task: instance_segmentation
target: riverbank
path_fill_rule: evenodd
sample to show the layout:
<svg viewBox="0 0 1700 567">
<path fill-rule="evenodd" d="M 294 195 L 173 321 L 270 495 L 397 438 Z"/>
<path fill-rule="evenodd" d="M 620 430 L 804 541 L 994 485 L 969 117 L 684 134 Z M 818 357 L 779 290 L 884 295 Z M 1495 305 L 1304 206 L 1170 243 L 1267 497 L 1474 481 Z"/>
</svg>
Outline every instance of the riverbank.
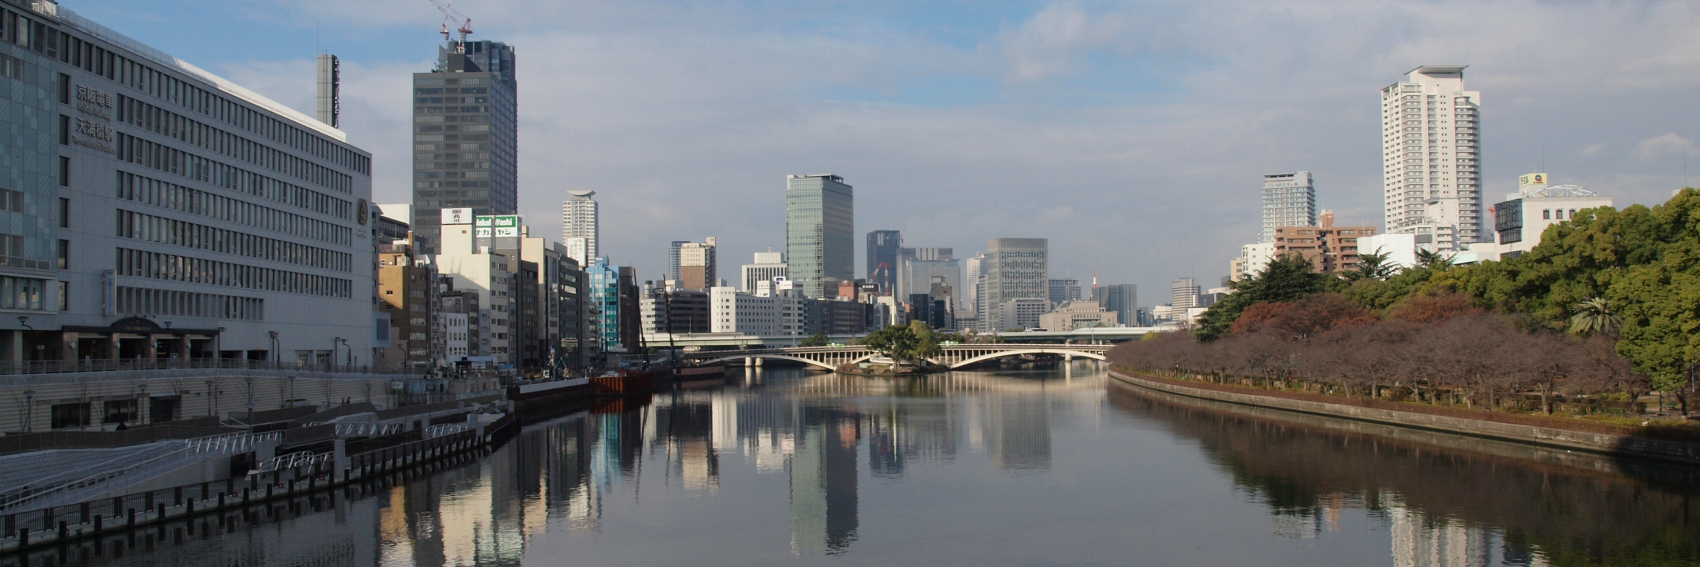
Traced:
<svg viewBox="0 0 1700 567">
<path fill-rule="evenodd" d="M 1700 444 L 1623 434 L 1520 423 L 1463 416 L 1461 411 L 1425 412 L 1385 407 L 1386 402 L 1354 404 L 1320 395 L 1292 392 L 1280 392 L 1228 385 L 1200 383 L 1169 379 L 1113 368 L 1108 372 L 1112 378 L 1135 386 L 1184 396 L 1305 413 L 1338 417 L 1405 427 L 1425 429 L 1607 454 L 1632 456 L 1688 464 L 1700 464 Z"/>
</svg>

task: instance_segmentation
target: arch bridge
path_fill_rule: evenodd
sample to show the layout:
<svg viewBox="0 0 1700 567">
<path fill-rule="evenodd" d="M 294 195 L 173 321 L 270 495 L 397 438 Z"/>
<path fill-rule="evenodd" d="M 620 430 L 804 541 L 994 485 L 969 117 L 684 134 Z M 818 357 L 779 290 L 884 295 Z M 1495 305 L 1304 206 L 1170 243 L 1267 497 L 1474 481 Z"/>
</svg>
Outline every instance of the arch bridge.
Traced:
<svg viewBox="0 0 1700 567">
<path fill-rule="evenodd" d="M 698 352 L 686 354 L 685 359 L 701 364 L 728 363 L 759 366 L 763 360 L 791 361 L 833 371 L 840 366 L 868 361 L 879 353 L 863 346 L 805 347 Z M 928 359 L 932 363 L 956 369 L 1001 358 L 1030 354 L 1062 355 L 1066 361 L 1078 357 L 1102 361 L 1107 360 L 1105 353 L 1113 345 L 1081 344 L 963 344 L 940 347 L 939 354 Z"/>
</svg>

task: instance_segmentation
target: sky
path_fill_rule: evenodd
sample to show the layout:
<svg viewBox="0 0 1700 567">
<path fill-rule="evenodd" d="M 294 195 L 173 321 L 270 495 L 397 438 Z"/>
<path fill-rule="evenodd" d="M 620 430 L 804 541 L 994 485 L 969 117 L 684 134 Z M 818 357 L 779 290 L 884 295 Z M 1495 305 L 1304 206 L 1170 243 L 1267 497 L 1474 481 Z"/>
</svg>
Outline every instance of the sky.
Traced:
<svg viewBox="0 0 1700 567">
<path fill-rule="evenodd" d="M 1141 306 L 1165 303 L 1171 279 L 1194 276 L 1208 288 L 1258 233 L 1262 174 L 1311 170 L 1320 207 L 1335 210 L 1338 224 L 1382 224 L 1379 90 L 1421 64 L 1465 64 L 1467 89 L 1481 91 L 1482 166 L 1487 204 L 1515 191 L 1518 174 L 1540 171 L 1613 197 L 1618 206 L 1661 203 L 1700 172 L 1700 3 L 1690 1 L 1456 0 L 1147 1 L 459 0 L 452 8 L 472 18 L 473 38 L 506 42 L 517 49 L 520 211 L 535 236 L 560 237 L 560 204 L 569 190 L 594 190 L 601 207 L 603 253 L 648 280 L 662 277 L 668 241 L 718 237 L 721 277 L 733 282 L 753 251 L 783 250 L 785 175 L 834 172 L 856 188 L 857 276 L 864 276 L 865 232 L 900 228 L 907 246 L 951 248 L 968 258 L 999 237 L 1048 237 L 1052 277 L 1138 284 Z M 374 202 L 410 202 L 410 76 L 433 66 L 444 17 L 428 0 L 62 0 L 65 8 L 312 115 L 315 53 L 329 51 L 343 60 L 343 125 L 350 142 L 374 154 Z"/>
</svg>

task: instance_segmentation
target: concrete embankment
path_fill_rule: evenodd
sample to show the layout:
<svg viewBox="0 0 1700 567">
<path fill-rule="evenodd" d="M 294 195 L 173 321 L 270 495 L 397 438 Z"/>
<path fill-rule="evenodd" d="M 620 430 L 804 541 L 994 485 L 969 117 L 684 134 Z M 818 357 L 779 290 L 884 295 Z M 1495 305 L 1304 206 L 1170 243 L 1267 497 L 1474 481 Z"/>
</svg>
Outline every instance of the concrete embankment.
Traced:
<svg viewBox="0 0 1700 567">
<path fill-rule="evenodd" d="M 1306 400 L 1292 399 L 1191 386 L 1181 382 L 1111 370 L 1111 378 L 1139 387 L 1188 397 L 1312 414 L 1337 417 L 1409 428 L 1415 428 L 1541 445 L 1545 446 L 1690 464 L 1700 464 L 1700 444 L 1646 438 L 1623 435 L 1508 423 Z"/>
</svg>

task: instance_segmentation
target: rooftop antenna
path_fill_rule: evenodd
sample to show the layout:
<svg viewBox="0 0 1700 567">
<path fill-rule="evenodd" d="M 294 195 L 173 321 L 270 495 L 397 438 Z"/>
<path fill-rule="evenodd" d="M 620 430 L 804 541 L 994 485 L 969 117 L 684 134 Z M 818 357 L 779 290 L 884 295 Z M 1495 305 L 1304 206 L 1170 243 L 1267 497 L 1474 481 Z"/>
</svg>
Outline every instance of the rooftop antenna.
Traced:
<svg viewBox="0 0 1700 567">
<path fill-rule="evenodd" d="M 455 41 L 455 53 L 464 55 L 467 36 L 473 33 L 470 27 L 471 19 L 452 8 L 452 2 L 442 2 L 438 0 L 429 1 L 445 15 L 440 34 L 444 35 L 445 41 Z M 458 24 L 459 37 L 457 42 L 451 35 L 450 23 Z"/>
</svg>

